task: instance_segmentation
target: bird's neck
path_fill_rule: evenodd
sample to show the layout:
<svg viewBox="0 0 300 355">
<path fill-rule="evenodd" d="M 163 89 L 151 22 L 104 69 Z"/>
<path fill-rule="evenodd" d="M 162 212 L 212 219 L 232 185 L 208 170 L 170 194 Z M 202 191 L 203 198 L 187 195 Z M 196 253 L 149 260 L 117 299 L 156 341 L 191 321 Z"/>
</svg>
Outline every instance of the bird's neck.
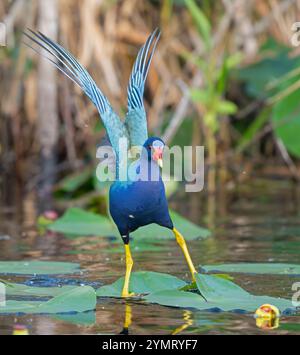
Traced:
<svg viewBox="0 0 300 355">
<path fill-rule="evenodd" d="M 131 160 L 123 161 L 119 161 L 118 168 L 116 174 L 116 180 L 130 183 L 136 181 L 160 181 L 161 179 L 160 173 L 160 169 L 157 163 L 153 161 L 149 155 L 142 151 L 141 158 L 135 161 Z"/>
<path fill-rule="evenodd" d="M 152 159 L 148 159 L 148 157 L 142 155 L 140 159 L 138 161 L 134 162 L 129 166 L 128 171 L 128 180 L 129 182 L 140 181 L 160 181 L 161 177 L 160 176 L 160 172 L 159 167 Z"/>
</svg>

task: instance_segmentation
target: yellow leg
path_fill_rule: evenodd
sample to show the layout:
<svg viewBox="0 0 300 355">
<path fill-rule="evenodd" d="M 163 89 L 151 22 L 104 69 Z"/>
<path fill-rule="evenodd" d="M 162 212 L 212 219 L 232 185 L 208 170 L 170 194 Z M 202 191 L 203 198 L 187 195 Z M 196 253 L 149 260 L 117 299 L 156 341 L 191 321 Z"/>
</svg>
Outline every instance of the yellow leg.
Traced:
<svg viewBox="0 0 300 355">
<path fill-rule="evenodd" d="M 130 250 L 129 244 L 125 244 L 125 255 L 126 267 L 126 271 L 123 289 L 122 292 L 122 297 L 128 297 L 134 295 L 131 293 L 130 295 L 129 290 L 129 284 L 131 271 L 133 266 L 133 262 Z"/>
<path fill-rule="evenodd" d="M 176 240 L 183 252 L 190 270 L 192 277 L 193 283 L 195 280 L 195 273 L 197 273 L 189 253 L 186 243 L 184 238 L 176 228 L 173 228 L 173 232 L 175 236 Z"/>
</svg>

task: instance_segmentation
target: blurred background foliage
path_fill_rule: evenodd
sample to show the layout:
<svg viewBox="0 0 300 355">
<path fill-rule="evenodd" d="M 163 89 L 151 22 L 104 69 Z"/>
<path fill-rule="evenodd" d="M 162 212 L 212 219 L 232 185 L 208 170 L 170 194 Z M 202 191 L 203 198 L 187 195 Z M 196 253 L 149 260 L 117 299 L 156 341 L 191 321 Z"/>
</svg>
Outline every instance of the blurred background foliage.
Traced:
<svg viewBox="0 0 300 355">
<path fill-rule="evenodd" d="M 291 27 L 300 17 L 300 1 L 294 0 L 162 0 L 2 0 L 0 4 L 0 21 L 5 23 L 7 28 L 7 47 L 0 47 L 0 111 L 1 195 L 2 203 L 9 205 L 26 194 L 34 194 L 43 209 L 53 204 L 62 208 L 75 205 L 103 210 L 102 196 L 105 189 L 95 179 L 96 149 L 105 133 L 94 106 L 77 88 L 25 45 L 22 31 L 26 28 L 38 29 L 70 50 L 90 72 L 118 112 L 124 113 L 126 109 L 126 88 L 132 65 L 139 48 L 153 29 L 158 26 L 163 33 L 148 76 L 145 100 L 150 132 L 163 138 L 168 145 L 204 145 L 206 154 L 206 180 L 204 196 L 216 196 L 239 183 L 258 175 L 276 178 L 287 178 L 299 183 L 300 143 L 300 47 L 291 45 L 291 37 L 296 34 Z"/>
</svg>

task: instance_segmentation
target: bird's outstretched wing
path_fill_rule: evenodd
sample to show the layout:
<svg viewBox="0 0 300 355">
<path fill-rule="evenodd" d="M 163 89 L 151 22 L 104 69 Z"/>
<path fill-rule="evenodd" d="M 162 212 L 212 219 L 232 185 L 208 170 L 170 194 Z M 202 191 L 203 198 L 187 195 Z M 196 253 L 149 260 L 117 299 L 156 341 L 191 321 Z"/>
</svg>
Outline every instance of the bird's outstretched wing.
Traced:
<svg viewBox="0 0 300 355">
<path fill-rule="evenodd" d="M 28 30 L 29 33 L 25 32 L 24 33 L 29 39 L 40 47 L 43 48 L 44 52 L 40 52 L 27 43 L 27 45 L 50 61 L 54 66 L 80 87 L 97 108 L 101 117 L 111 143 L 113 148 L 118 156 L 119 138 L 125 137 L 129 139 L 127 130 L 124 124 L 113 110 L 108 100 L 101 91 L 87 71 L 76 59 L 70 52 L 41 33 Z"/>
<path fill-rule="evenodd" d="M 127 91 L 128 91 L 128 111 L 125 120 L 125 124 L 128 130 L 131 146 L 142 146 L 148 137 L 146 113 L 144 107 L 143 98 L 145 83 L 150 66 L 160 35 L 160 30 L 154 30 L 138 53 L 137 57 L 132 70 Z"/>
</svg>

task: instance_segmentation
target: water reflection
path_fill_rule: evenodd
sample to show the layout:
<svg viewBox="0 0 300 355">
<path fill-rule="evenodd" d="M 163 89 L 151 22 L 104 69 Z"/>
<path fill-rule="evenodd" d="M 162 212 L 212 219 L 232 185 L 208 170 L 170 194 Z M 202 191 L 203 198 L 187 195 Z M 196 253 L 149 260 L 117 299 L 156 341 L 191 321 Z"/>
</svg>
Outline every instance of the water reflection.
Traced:
<svg viewBox="0 0 300 355">
<path fill-rule="evenodd" d="M 29 331 L 26 325 L 20 324 L 15 324 L 13 328 L 13 332 L 12 335 L 29 335 Z"/>
<path fill-rule="evenodd" d="M 261 318 L 256 318 L 256 326 L 264 330 L 270 330 L 277 329 L 279 326 L 279 318 L 273 318 L 269 319 Z"/>
<path fill-rule="evenodd" d="M 189 327 L 193 325 L 193 314 L 191 311 L 187 310 L 183 310 L 182 313 L 182 324 L 172 331 L 169 333 L 172 335 L 177 335 L 181 333 Z M 125 335 L 129 335 L 130 333 L 130 327 L 132 324 L 132 318 L 133 316 L 132 311 L 133 313 L 133 308 L 130 304 L 125 301 L 125 311 L 123 328 L 120 334 Z"/>
<path fill-rule="evenodd" d="M 188 327 L 193 325 L 193 321 L 192 317 L 193 315 L 191 311 L 185 310 L 183 312 L 183 319 L 184 323 L 173 331 L 171 334 L 174 335 L 180 334 L 181 333 L 188 328 Z"/>
<path fill-rule="evenodd" d="M 127 335 L 129 334 L 129 328 L 132 322 L 132 308 L 127 302 L 125 305 L 125 316 L 124 325 L 122 331 L 121 330 L 120 334 Z"/>
</svg>

